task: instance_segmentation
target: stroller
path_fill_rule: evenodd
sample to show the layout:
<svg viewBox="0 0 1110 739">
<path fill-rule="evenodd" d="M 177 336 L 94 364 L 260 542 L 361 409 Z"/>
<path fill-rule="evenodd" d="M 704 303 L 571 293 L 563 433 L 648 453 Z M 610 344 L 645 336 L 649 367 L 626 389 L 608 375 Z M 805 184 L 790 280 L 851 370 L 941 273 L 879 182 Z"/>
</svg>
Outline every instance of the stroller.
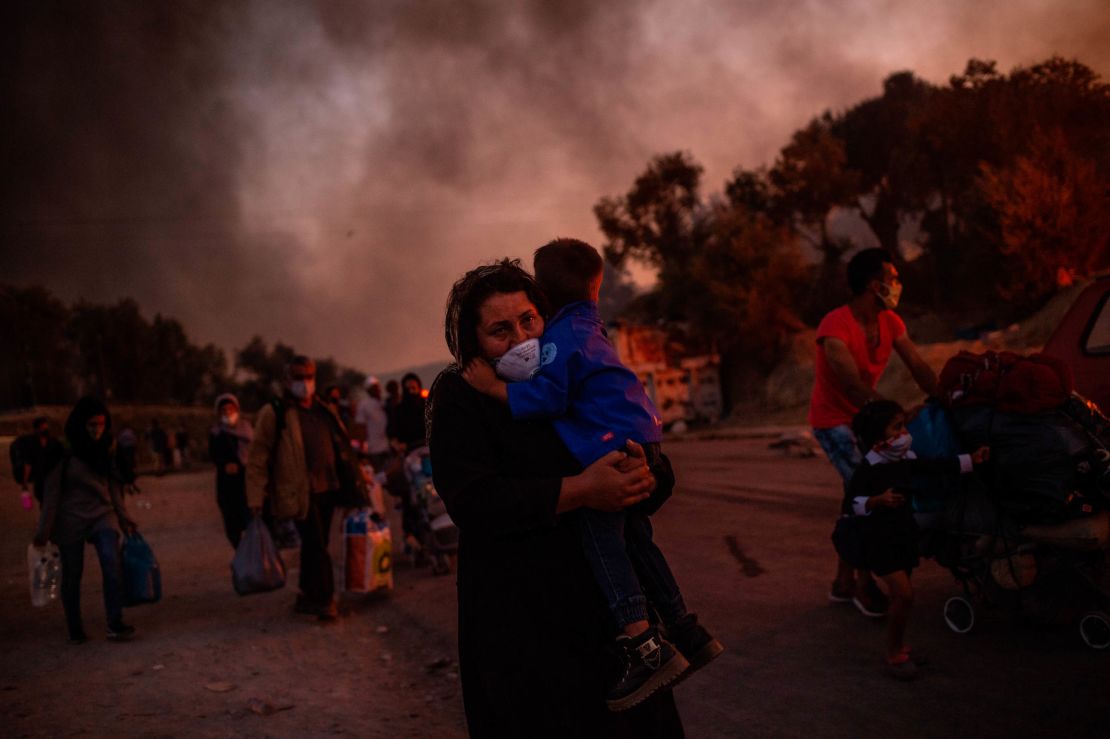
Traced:
<svg viewBox="0 0 1110 739">
<path fill-rule="evenodd" d="M 973 477 L 941 497 L 915 496 L 924 554 L 951 571 L 962 592 L 947 599 L 942 610 L 945 623 L 952 632 L 965 635 L 975 627 L 977 608 L 998 607 L 1020 611 L 1036 621 L 1047 623 L 1077 623 L 1081 640 L 1091 649 L 1110 650 L 1110 487 L 1110 455 L 1107 446 L 1110 424 L 1093 405 L 1074 394 L 1061 409 L 1037 415 L 1006 414 L 984 407 L 957 409 L 949 414 L 935 405 L 912 433 L 929 443 L 937 438 L 943 415 L 951 424 L 948 432 L 966 449 L 990 444 L 993 458 L 986 475 Z"/>
<path fill-rule="evenodd" d="M 458 551 L 458 530 L 448 514 L 445 505 L 434 488 L 430 455 L 427 445 L 412 450 L 404 459 L 404 468 L 412 503 L 417 513 L 414 533 L 423 552 L 431 557 L 433 574 L 442 575 L 447 574 L 452 570 L 451 559 Z"/>
</svg>

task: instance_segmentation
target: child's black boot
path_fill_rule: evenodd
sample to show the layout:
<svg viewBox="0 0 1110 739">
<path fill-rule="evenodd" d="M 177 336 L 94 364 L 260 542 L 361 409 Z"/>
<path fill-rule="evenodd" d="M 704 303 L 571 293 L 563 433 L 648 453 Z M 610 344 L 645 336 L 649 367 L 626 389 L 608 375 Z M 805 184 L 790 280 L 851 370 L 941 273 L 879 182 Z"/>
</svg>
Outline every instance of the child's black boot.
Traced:
<svg viewBox="0 0 1110 739">
<path fill-rule="evenodd" d="M 607 697 L 607 705 L 611 711 L 623 711 L 635 706 L 657 691 L 674 682 L 690 666 L 687 661 L 670 642 L 662 638 L 655 627 L 651 627 L 636 637 L 620 636 L 617 641 L 621 660 L 621 673 Z"/>
<path fill-rule="evenodd" d="M 702 626 L 698 622 L 696 614 L 688 613 L 675 623 L 668 626 L 666 630 L 668 638 L 689 663 L 690 667 L 683 679 L 690 676 L 693 672 L 703 667 L 725 651 L 725 647 Z"/>
</svg>

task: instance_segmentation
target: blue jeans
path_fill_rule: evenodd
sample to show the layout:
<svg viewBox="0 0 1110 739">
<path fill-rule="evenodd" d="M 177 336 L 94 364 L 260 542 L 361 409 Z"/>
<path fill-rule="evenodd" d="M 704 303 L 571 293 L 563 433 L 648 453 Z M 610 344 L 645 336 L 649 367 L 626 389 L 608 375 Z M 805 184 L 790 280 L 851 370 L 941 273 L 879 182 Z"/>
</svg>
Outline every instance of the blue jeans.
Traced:
<svg viewBox="0 0 1110 739">
<path fill-rule="evenodd" d="M 844 424 L 838 426 L 820 429 L 814 428 L 813 433 L 814 437 L 822 447 L 833 466 L 841 476 L 846 489 L 856 469 L 862 461 L 863 457 L 854 434 L 848 425 Z"/>
<path fill-rule="evenodd" d="M 647 601 L 651 602 L 664 624 L 674 624 L 686 614 L 686 607 L 675 579 L 662 553 L 654 543 L 652 527 L 648 516 L 631 512 L 604 512 L 583 508 L 580 518 L 585 553 L 619 630 L 634 622 L 647 619 Z"/>
<path fill-rule="evenodd" d="M 80 603 L 81 580 L 83 573 L 85 546 L 86 542 L 93 544 L 97 554 L 102 574 L 104 603 L 108 625 L 122 620 L 123 590 L 119 532 L 111 525 L 99 526 L 84 540 L 59 546 L 61 565 L 61 597 L 67 625 L 71 636 L 77 635 L 83 631 Z"/>
</svg>

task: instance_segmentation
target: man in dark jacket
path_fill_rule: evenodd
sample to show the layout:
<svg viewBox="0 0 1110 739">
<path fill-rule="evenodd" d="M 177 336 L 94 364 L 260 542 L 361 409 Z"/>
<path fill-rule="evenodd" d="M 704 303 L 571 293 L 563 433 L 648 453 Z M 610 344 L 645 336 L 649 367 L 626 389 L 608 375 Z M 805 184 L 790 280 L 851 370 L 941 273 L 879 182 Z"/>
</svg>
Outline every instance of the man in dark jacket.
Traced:
<svg viewBox="0 0 1110 739">
<path fill-rule="evenodd" d="M 21 489 L 21 503 L 26 510 L 32 509 L 31 490 L 35 499 L 41 502 L 43 498 L 43 485 L 46 476 L 63 456 L 63 445 L 50 435 L 49 419 L 41 416 L 34 419 L 32 423 L 33 432 L 19 437 L 13 442 L 9 450 L 14 477 Z"/>
</svg>

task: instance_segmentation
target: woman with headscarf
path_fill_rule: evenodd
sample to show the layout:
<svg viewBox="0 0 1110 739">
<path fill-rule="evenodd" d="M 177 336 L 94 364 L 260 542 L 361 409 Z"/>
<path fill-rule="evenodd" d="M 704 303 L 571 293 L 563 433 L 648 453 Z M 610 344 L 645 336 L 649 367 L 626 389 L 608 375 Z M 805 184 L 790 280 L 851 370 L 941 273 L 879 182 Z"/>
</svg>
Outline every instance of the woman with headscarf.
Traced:
<svg viewBox="0 0 1110 739">
<path fill-rule="evenodd" d="M 675 482 L 665 457 L 654 479 L 644 463 L 628 465 L 622 453 L 614 451 L 583 470 L 548 421 L 514 420 L 507 406 L 473 389 L 459 371 L 477 357 L 493 363 L 515 345 L 543 334 L 543 300 L 531 276 L 514 261 L 506 260 L 468 272 L 453 287 L 447 303 L 446 339 L 456 363 L 439 375 L 429 397 L 429 436 L 435 486 L 460 532 L 458 556 L 459 661 L 468 730 L 473 737 L 681 737 L 684 731 L 670 692 L 660 692 L 630 710 L 611 714 L 604 701 L 616 667 L 605 601 L 584 556 L 579 533 L 570 518 L 579 507 L 618 510 L 648 498 L 652 492 L 665 497 Z"/>
<path fill-rule="evenodd" d="M 216 481 L 217 503 L 221 513 L 227 538 L 233 548 L 237 548 L 250 517 L 245 490 L 245 474 L 248 452 L 253 435 L 253 427 L 241 418 L 239 404 L 236 396 L 230 393 L 224 393 L 217 398 L 215 404 L 217 423 L 210 429 L 208 447 L 210 456 L 216 468 Z"/>
<path fill-rule="evenodd" d="M 81 644 L 88 640 L 83 628 L 80 605 L 80 593 L 86 542 L 94 545 L 101 567 L 108 639 L 118 641 L 130 639 L 136 630 L 122 621 L 123 590 L 120 551 L 120 529 L 127 533 L 136 532 L 136 524 L 130 519 L 123 502 L 121 481 L 113 468 L 111 454 L 111 416 L 106 406 L 94 397 L 84 397 L 77 402 L 65 423 L 65 435 L 69 448 L 62 460 L 47 477 L 39 526 L 35 536 L 35 544 L 42 547 L 49 539 L 59 546 L 61 561 L 61 597 L 71 644 Z"/>
</svg>

